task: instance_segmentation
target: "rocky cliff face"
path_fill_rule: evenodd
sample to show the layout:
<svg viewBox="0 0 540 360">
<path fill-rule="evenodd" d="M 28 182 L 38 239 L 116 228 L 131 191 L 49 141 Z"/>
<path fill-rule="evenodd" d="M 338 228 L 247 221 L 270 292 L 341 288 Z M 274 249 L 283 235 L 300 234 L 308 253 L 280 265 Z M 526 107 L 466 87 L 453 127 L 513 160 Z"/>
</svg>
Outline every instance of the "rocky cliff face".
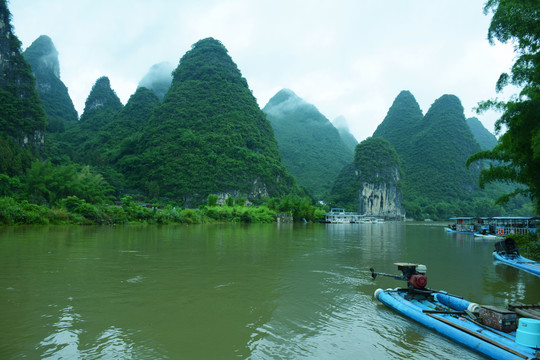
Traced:
<svg viewBox="0 0 540 360">
<path fill-rule="evenodd" d="M 367 216 L 381 217 L 386 219 L 405 220 L 405 211 L 402 202 L 402 194 L 398 186 L 400 179 L 398 166 L 396 165 L 391 169 L 387 169 L 386 173 L 390 172 L 394 174 L 390 182 L 361 182 L 361 187 L 359 191 L 359 207 L 358 212 Z"/>
</svg>

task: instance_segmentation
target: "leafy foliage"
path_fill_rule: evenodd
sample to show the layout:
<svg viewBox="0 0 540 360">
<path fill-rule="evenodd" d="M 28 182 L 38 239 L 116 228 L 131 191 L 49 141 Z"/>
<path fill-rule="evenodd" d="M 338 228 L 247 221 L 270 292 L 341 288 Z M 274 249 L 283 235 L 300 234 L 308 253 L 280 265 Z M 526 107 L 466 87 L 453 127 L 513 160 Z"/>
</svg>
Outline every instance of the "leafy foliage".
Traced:
<svg viewBox="0 0 540 360">
<path fill-rule="evenodd" d="M 333 182 L 341 169 L 352 160 L 352 153 L 342 139 L 338 131 L 327 118 L 318 111 L 315 106 L 307 103 L 290 90 L 282 89 L 268 103 L 263 110 L 271 123 L 283 158 L 283 164 L 297 180 L 300 185 L 304 186 L 317 198 L 323 198 L 330 190 Z"/>
<path fill-rule="evenodd" d="M 334 182 L 330 195 L 328 197 L 328 203 L 330 203 L 332 207 L 337 207 L 344 208 L 348 211 L 353 212 L 357 211 L 359 206 L 359 194 L 361 189 L 361 185 L 358 179 L 354 163 L 351 163 L 343 167 L 343 168 Z"/>
<path fill-rule="evenodd" d="M 476 153 L 467 160 L 467 166 L 481 159 L 497 160 L 487 169 L 482 170 L 479 180 L 481 188 L 488 183 L 497 181 L 516 182 L 525 186 L 501 197 L 497 200 L 502 204 L 517 195 L 526 195 L 535 202 L 536 213 L 540 213 L 540 54 L 540 3 L 536 1 L 498 0 L 488 0 L 484 8 L 485 14 L 492 10 L 493 16 L 487 36 L 492 44 L 496 39 L 504 43 L 509 42 L 513 43 L 517 58 L 510 72 L 501 74 L 496 86 L 498 91 L 502 90 L 506 85 L 511 84 L 521 88 L 520 94 L 505 102 L 490 100 L 480 104 L 479 111 L 493 108 L 504 112 L 496 124 L 496 132 L 500 133 L 503 128 L 508 129 L 499 138 L 496 148 Z"/>
<path fill-rule="evenodd" d="M 112 190 L 101 174 L 91 173 L 89 166 L 85 166 L 78 170 L 75 165 L 65 165 L 55 166 L 49 161 L 42 162 L 36 159 L 28 170 L 24 181 L 26 188 L 26 198 L 32 200 L 32 202 L 40 204 L 56 204 L 57 201 L 68 196 L 77 196 L 82 199 L 92 203 L 102 203 L 109 199 L 109 195 Z"/>
</svg>

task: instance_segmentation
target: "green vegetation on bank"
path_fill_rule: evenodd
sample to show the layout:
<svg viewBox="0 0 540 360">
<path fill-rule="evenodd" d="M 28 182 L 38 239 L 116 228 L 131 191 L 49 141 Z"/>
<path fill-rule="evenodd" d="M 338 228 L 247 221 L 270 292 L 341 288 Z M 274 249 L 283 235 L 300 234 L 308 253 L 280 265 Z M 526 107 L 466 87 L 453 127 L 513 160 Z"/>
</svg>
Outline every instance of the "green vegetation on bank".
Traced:
<svg viewBox="0 0 540 360">
<path fill-rule="evenodd" d="M 17 200 L 11 197 L 5 196 L 0 198 L 0 225 L 44 224 L 59 224 L 108 225 L 138 223 L 153 224 L 189 224 L 212 223 L 272 223 L 277 221 L 277 217 L 281 214 L 289 215 L 294 221 L 306 221 L 315 222 L 323 219 L 327 209 L 313 204 L 311 199 L 294 196 L 287 196 L 281 199 L 275 198 L 264 199 L 261 204 L 246 206 L 246 199 L 241 199 L 229 197 L 224 205 L 218 205 L 216 196 L 210 196 L 208 202 L 195 209 L 187 209 L 171 205 L 164 206 L 141 204 L 136 202 L 129 196 L 122 198 L 120 204 L 105 203 L 93 204 L 75 196 L 71 196 L 57 201 L 55 206 L 50 207 L 31 203 L 26 200 Z"/>
<path fill-rule="evenodd" d="M 21 56 L 20 42 L 13 32 L 6 0 L 0 2 L 0 60 L 0 126 L 0 194 L 4 223 L 122 223 L 136 221 L 160 223 L 224 221 L 260 222 L 275 221 L 278 212 L 291 213 L 296 221 L 316 221 L 325 212 L 314 203 L 318 200 L 362 213 L 358 200 L 364 182 L 394 185 L 384 173 L 395 174 L 388 162 L 399 164 L 402 181 L 395 180 L 408 218 L 443 220 L 456 215 L 480 216 L 531 215 L 535 210 L 526 196 L 534 199 L 538 213 L 540 156 L 538 71 L 540 62 L 538 34 L 538 5 L 511 0 L 489 0 L 484 10 L 495 12 L 488 37 L 505 41 L 516 40 L 517 61 L 510 75 L 500 76 L 499 89 L 508 83 L 524 87 L 518 98 L 506 103 L 486 102 L 480 108 L 496 107 L 506 112 L 496 126 L 509 128 L 495 147 L 496 139 L 475 119 L 465 120 L 462 106 L 457 96 L 445 95 L 435 101 L 425 116 L 411 93 L 405 90 L 398 96 L 370 141 L 360 146 L 362 158 L 351 164 L 352 153 L 335 128 L 317 109 L 287 90 L 281 90 L 261 111 L 245 79 L 221 42 L 211 38 L 200 40 L 181 59 L 173 74 L 168 69 L 158 90 L 139 87 L 124 107 L 105 75 L 97 80 L 85 103 L 85 109 L 79 121 L 66 87 L 61 81 L 58 54 L 50 38 L 41 35 Z M 112 204 L 128 195 L 139 201 L 168 205 L 158 210 L 146 210 L 137 204 L 133 212 Z M 519 194 L 502 205 L 495 201 L 504 193 Z M 217 198 L 246 198 L 225 205 L 217 206 Z M 528 27 L 514 26 L 523 21 Z M 389 146 L 380 146 L 383 138 Z"/>
</svg>

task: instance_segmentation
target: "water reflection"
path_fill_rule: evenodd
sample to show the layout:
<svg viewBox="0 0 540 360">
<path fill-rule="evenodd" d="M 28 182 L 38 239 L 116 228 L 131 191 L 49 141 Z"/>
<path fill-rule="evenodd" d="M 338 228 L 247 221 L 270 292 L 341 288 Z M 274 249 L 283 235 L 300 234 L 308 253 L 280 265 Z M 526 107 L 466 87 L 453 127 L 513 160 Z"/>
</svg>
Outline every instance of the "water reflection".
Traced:
<svg viewBox="0 0 540 360">
<path fill-rule="evenodd" d="M 147 359 L 182 358 L 301 359 L 386 358 L 427 359 L 481 358 L 474 353 L 393 312 L 374 299 L 374 289 L 402 286 L 399 281 L 382 277 L 372 280 L 368 268 L 373 267 L 380 272 L 397 273 L 395 262 L 415 262 L 427 265 L 429 286 L 462 296 L 476 302 L 504 307 L 508 301 L 540 302 L 540 278 L 506 266 L 494 265 L 492 256 L 493 242 L 477 241 L 473 237 L 448 236 L 439 225 L 391 223 L 387 224 L 309 224 L 166 226 L 0 228 L 0 299 L 5 300 L 0 308 L 0 331 L 11 334 L 12 341 L 0 344 L 0 352 L 4 358 Z"/>
<path fill-rule="evenodd" d="M 79 336 L 82 331 L 80 328 L 76 327 L 76 323 L 80 322 L 80 316 L 74 313 L 72 306 L 68 306 L 63 309 L 61 309 L 59 319 L 52 326 L 53 332 L 40 342 L 40 346 L 42 353 L 42 358 L 77 358 L 78 354 Z"/>
<path fill-rule="evenodd" d="M 130 359 L 137 358 L 160 359 L 165 358 L 164 356 L 151 349 L 146 348 L 143 344 L 135 344 L 133 340 L 133 335 L 123 329 L 113 326 L 97 331 L 95 336 L 91 336 L 92 331 L 81 315 L 75 312 L 73 306 L 69 305 L 60 310 L 57 321 L 50 326 L 53 331 L 40 342 L 36 349 L 39 354 L 41 359 Z M 50 308 L 56 308 L 52 304 Z M 43 317 L 50 318 L 50 315 Z"/>
</svg>

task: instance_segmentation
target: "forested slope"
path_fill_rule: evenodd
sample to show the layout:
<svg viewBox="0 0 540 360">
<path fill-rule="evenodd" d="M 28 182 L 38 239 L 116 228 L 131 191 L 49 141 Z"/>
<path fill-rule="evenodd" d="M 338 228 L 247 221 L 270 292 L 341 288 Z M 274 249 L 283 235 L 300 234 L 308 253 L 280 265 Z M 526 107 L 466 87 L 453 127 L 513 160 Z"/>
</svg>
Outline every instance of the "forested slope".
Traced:
<svg viewBox="0 0 540 360">
<path fill-rule="evenodd" d="M 222 44 L 214 38 L 199 40 L 182 58 L 173 75 L 173 82 L 162 103 L 154 112 L 147 127 L 142 132 L 139 147 L 140 161 L 134 171 L 140 176 L 139 187 L 145 186 L 161 196 L 183 199 L 187 204 L 200 202 L 212 193 L 259 198 L 266 196 L 280 196 L 294 190 L 294 179 L 281 163 L 281 158 L 271 126 L 256 102 L 246 81 Z"/>
<path fill-rule="evenodd" d="M 303 186 L 317 198 L 323 198 L 330 190 L 335 179 L 343 167 L 352 161 L 353 154 L 349 147 L 344 143 L 338 131 L 326 117 L 313 105 L 306 102 L 289 89 L 283 89 L 271 98 L 263 110 L 271 123 L 283 158 L 283 162 L 286 167 L 296 178 L 299 185 Z"/>
</svg>

